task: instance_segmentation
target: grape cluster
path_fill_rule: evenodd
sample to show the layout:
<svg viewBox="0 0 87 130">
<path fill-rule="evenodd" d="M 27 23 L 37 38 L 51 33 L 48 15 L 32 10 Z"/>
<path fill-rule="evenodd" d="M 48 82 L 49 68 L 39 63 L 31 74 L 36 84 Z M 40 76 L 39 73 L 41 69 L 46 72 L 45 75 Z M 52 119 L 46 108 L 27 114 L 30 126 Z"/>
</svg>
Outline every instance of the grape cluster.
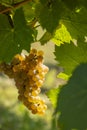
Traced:
<svg viewBox="0 0 87 130">
<path fill-rule="evenodd" d="M 32 49 L 29 54 L 30 55 L 21 55 L 17 54 L 12 60 L 10 64 L 2 63 L 0 65 L 0 70 L 2 71 L 11 78 L 14 78 L 16 86 L 18 90 L 19 95 L 18 98 L 19 100 L 23 102 L 23 103 L 28 109 L 32 111 L 33 114 L 37 114 L 36 113 L 40 114 L 44 114 L 46 109 L 47 109 L 47 106 L 45 105 L 45 101 L 41 99 L 38 95 L 39 94 L 41 90 L 41 85 L 42 87 L 45 77 L 45 76 L 48 71 L 48 67 L 43 64 L 43 51 L 37 51 L 36 49 Z"/>
</svg>

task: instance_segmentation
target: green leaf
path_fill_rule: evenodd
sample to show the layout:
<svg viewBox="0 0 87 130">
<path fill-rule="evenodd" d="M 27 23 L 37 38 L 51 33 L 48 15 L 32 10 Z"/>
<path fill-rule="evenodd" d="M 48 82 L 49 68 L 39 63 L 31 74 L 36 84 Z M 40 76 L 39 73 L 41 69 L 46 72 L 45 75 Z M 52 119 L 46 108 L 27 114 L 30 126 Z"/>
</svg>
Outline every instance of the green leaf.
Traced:
<svg viewBox="0 0 87 130">
<path fill-rule="evenodd" d="M 67 7 L 72 10 L 78 7 L 79 3 L 79 2 L 80 1 L 76 0 L 73 2 L 73 0 L 62 0 Z"/>
<path fill-rule="evenodd" d="M 44 2 L 44 5 L 42 0 L 41 2 L 43 3 L 38 3 L 36 6 L 36 17 L 38 18 L 39 22 L 43 28 L 44 30 L 45 28 L 48 32 L 53 33 L 53 32 L 57 27 L 59 25 L 59 21 L 62 15 L 63 13 L 64 15 L 64 12 L 60 10 L 63 10 L 63 6 L 61 2 L 59 0 L 55 0 L 57 1 L 53 1 L 49 6 L 49 2 Z"/>
<path fill-rule="evenodd" d="M 56 30 L 53 36 L 52 40 L 57 46 L 61 46 L 59 45 L 64 44 L 64 42 L 70 43 L 70 42 L 72 39 L 68 31 L 67 32 L 67 28 L 62 24 L 61 24 L 59 29 Z"/>
<path fill-rule="evenodd" d="M 48 42 L 51 38 L 52 36 L 49 32 L 45 32 L 45 34 L 41 37 L 39 41 L 40 41 L 42 45 L 43 45 Z"/>
<path fill-rule="evenodd" d="M 57 78 L 60 78 L 64 80 L 68 80 L 70 76 L 62 72 L 60 72 L 57 76 Z"/>
<path fill-rule="evenodd" d="M 47 95 L 51 102 L 54 107 L 56 107 L 57 103 L 57 97 L 60 91 L 60 88 L 59 87 L 57 88 L 52 89 L 47 92 Z"/>
<path fill-rule="evenodd" d="M 83 6 L 87 8 L 87 0 L 75 0 L 73 3 L 73 0 L 62 0 L 63 3 L 64 1 L 64 3 L 68 8 L 72 10 L 76 9 L 80 7 L 84 7 Z"/>
<path fill-rule="evenodd" d="M 86 63 L 87 61 L 87 43 L 83 42 L 79 40 L 78 43 L 78 44 L 76 47 L 73 43 L 69 44 L 62 44 L 60 47 L 56 46 L 55 48 L 55 52 L 56 60 L 60 63 L 58 64 L 64 68 L 64 72 L 67 74 L 71 75 L 74 69 L 81 63 Z"/>
<path fill-rule="evenodd" d="M 83 5 L 86 9 L 87 7 L 87 1 L 85 0 L 80 0 L 80 5 Z"/>
<path fill-rule="evenodd" d="M 29 4 L 24 4 L 23 7 L 24 14 L 27 21 L 30 21 L 35 18 L 35 3 L 31 1 L 32 2 L 27 3 Z"/>
<path fill-rule="evenodd" d="M 29 26 L 28 27 L 24 16 L 24 14 L 22 8 L 18 9 L 17 9 L 14 15 L 13 20 L 14 28 L 12 28 L 8 20 L 8 17 L 5 15 L 0 14 L 0 61 L 4 61 L 9 62 L 15 54 L 19 53 L 23 50 L 21 49 L 25 49 L 29 51 L 30 47 L 30 43 L 34 41 L 33 40 L 32 34 L 33 32 Z"/>
<path fill-rule="evenodd" d="M 66 85 L 61 88 L 60 93 L 58 99 L 57 113 L 58 112 L 60 112 L 60 115 L 58 119 L 58 124 L 61 129 L 62 130 L 69 130 L 74 129 L 83 130 L 87 129 L 87 62 L 86 64 L 82 64 L 77 67 L 74 72 L 72 76 Z"/>
<path fill-rule="evenodd" d="M 77 41 L 79 37 L 83 39 L 84 41 L 84 36 L 86 36 L 87 34 L 87 10 L 85 8 L 81 8 L 79 9 L 75 12 L 70 12 L 70 11 L 66 13 L 66 14 L 62 19 L 63 24 L 65 25 L 70 34 L 73 39 L 77 39 Z"/>
</svg>

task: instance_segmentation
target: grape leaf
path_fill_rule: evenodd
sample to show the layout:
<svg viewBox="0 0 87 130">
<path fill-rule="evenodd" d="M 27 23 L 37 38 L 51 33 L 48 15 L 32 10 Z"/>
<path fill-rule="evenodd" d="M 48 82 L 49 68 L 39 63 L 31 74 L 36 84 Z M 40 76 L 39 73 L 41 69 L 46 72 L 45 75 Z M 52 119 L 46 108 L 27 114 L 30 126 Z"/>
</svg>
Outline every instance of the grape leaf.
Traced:
<svg viewBox="0 0 87 130">
<path fill-rule="evenodd" d="M 60 72 L 57 76 L 57 78 L 59 78 L 67 81 L 70 77 L 70 75 L 68 75 L 62 72 Z"/>
<path fill-rule="evenodd" d="M 86 63 L 87 61 L 87 43 L 80 41 L 80 40 L 79 38 L 78 44 L 76 47 L 73 43 L 69 44 L 62 44 L 60 47 L 56 46 L 55 48 L 55 52 L 56 60 L 60 63 L 58 64 L 64 68 L 64 72 L 67 74 L 71 75 L 74 69 L 81 63 Z"/>
<path fill-rule="evenodd" d="M 65 3 L 64 4 L 70 9 L 73 10 L 78 8 L 82 8 L 83 6 L 87 8 L 87 0 L 75 0 L 73 3 L 73 0 L 63 0 L 61 1 Z"/>
<path fill-rule="evenodd" d="M 57 112 L 60 112 L 60 115 L 58 119 L 58 124 L 61 129 L 62 130 L 67 130 L 76 129 L 83 130 L 87 129 L 87 63 L 82 63 L 84 64 L 80 64 L 75 70 L 72 76 L 66 85 L 64 85 L 61 89 L 58 97 Z"/>
<path fill-rule="evenodd" d="M 27 21 L 30 21 L 35 18 L 35 11 L 34 7 L 35 9 L 34 5 L 35 6 L 34 2 L 30 1 L 32 2 L 27 3 L 29 4 L 24 4 L 23 7 L 24 14 Z"/>
<path fill-rule="evenodd" d="M 23 50 L 21 49 L 25 49 L 29 51 L 31 41 L 32 43 L 33 41 L 32 32 L 33 34 L 33 32 L 29 26 L 28 27 L 24 16 L 24 14 L 22 8 L 18 8 L 20 9 L 17 9 L 14 15 L 13 20 L 14 28 L 12 28 L 8 20 L 8 17 L 6 15 L 0 14 L 0 61 L 4 61 L 9 62 L 16 53 L 19 53 Z"/>
<path fill-rule="evenodd" d="M 43 45 L 49 41 L 50 40 L 52 36 L 49 32 L 45 32 L 45 34 L 39 39 L 41 40 L 39 40 L 42 45 Z"/>
<path fill-rule="evenodd" d="M 56 30 L 53 36 L 52 40 L 56 45 L 61 46 L 59 45 L 64 44 L 64 42 L 70 43 L 70 42 L 72 39 L 68 31 L 67 32 L 67 28 L 62 24 L 61 24 L 59 29 Z"/>
<path fill-rule="evenodd" d="M 83 39 L 84 41 L 84 36 L 86 36 L 87 34 L 87 10 L 85 8 L 81 8 L 80 10 L 79 8 L 77 12 L 70 12 L 70 11 L 66 13 L 66 17 L 65 15 L 63 19 L 62 17 L 62 21 L 63 23 L 66 27 L 70 34 L 73 39 L 77 39 L 77 41 L 79 37 Z"/>
<path fill-rule="evenodd" d="M 80 1 L 76 0 L 73 2 L 73 0 L 62 0 L 68 8 L 72 10 L 78 7 L 79 3 L 79 2 Z"/>
<path fill-rule="evenodd" d="M 60 90 L 59 86 L 58 88 L 55 88 L 50 90 L 46 93 L 51 102 L 54 108 L 55 106 L 56 108 L 57 102 L 57 97 L 60 91 Z"/>
<path fill-rule="evenodd" d="M 80 0 L 80 5 L 83 5 L 86 9 L 87 7 L 87 1 L 85 0 Z"/>
<path fill-rule="evenodd" d="M 39 22 L 43 28 L 44 29 L 45 29 L 49 32 L 51 33 L 56 29 L 59 24 L 59 21 L 63 13 L 64 15 L 64 12 L 62 11 L 60 11 L 64 9 L 62 3 L 60 1 L 56 0 L 57 1 L 54 1 L 50 4 L 46 2 L 45 1 L 43 5 L 43 0 L 42 2 L 41 0 L 42 3 L 38 3 L 36 6 L 36 12 L 35 10 L 36 14 L 37 19 L 38 17 Z"/>
</svg>

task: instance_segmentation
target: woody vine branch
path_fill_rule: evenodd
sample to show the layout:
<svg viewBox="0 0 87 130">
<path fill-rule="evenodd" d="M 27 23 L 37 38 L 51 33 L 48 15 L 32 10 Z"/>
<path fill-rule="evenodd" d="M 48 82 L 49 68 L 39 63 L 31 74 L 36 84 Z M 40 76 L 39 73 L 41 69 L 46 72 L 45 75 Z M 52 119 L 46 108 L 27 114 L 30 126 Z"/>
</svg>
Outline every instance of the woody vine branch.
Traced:
<svg viewBox="0 0 87 130">
<path fill-rule="evenodd" d="M 33 0 L 26 0 L 16 3 L 10 7 L 6 7 L 6 8 L 0 11 L 0 15 L 1 14 L 5 13 L 15 8 L 22 6 L 27 3 Z"/>
</svg>

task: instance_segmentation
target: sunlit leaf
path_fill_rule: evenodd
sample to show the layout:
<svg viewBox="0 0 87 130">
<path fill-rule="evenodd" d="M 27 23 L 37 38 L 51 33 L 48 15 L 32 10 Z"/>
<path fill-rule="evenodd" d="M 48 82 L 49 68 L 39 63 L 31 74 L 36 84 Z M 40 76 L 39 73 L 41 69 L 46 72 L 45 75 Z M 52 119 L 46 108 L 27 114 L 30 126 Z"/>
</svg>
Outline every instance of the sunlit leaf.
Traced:
<svg viewBox="0 0 87 130">
<path fill-rule="evenodd" d="M 60 88 L 56 88 L 49 90 L 47 93 L 47 95 L 51 102 L 54 107 L 56 107 L 57 103 L 57 97 L 60 91 Z"/>
<path fill-rule="evenodd" d="M 57 46 L 61 46 L 59 45 L 64 44 L 64 42 L 69 43 L 70 43 L 70 42 L 72 39 L 68 31 L 67 32 L 67 28 L 62 24 L 61 26 L 60 24 L 60 28 L 56 30 L 53 36 L 52 40 Z"/>
<path fill-rule="evenodd" d="M 68 80 L 70 76 L 62 72 L 60 72 L 57 76 L 57 78 L 62 78 L 60 79 Z"/>
</svg>

